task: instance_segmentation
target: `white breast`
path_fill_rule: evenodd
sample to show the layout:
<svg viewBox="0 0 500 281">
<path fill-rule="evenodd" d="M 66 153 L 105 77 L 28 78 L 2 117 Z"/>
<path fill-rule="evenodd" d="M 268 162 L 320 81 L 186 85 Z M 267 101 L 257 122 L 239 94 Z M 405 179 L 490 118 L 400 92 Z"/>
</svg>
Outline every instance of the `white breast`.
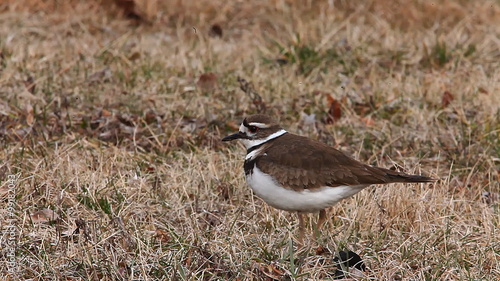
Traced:
<svg viewBox="0 0 500 281">
<path fill-rule="evenodd" d="M 369 185 L 345 186 L 330 187 L 326 186 L 313 191 L 307 190 L 299 192 L 284 188 L 274 181 L 270 175 L 264 173 L 255 166 L 253 170 L 246 178 L 248 183 L 257 196 L 261 198 L 268 204 L 275 208 L 290 211 L 315 212 L 330 207 L 334 205 L 343 199 L 347 198 L 357 193 Z"/>
</svg>

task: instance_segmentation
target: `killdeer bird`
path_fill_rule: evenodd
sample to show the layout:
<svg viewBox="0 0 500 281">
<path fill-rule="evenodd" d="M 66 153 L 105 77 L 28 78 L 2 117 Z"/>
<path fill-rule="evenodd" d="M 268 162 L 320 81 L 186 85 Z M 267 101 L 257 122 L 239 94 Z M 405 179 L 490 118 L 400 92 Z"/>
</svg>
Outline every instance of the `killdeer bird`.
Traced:
<svg viewBox="0 0 500 281">
<path fill-rule="evenodd" d="M 287 132 L 278 123 L 268 116 L 259 114 L 250 116 L 244 119 L 237 133 L 224 137 L 221 141 L 230 141 L 240 139 L 247 149 L 244 165 L 244 169 L 247 182 L 255 194 L 272 207 L 283 210 L 298 213 L 299 221 L 300 240 L 304 235 L 303 213 L 319 212 L 319 218 L 316 229 L 319 231 L 327 218 L 325 209 L 334 205 L 344 199 L 350 197 L 373 184 L 384 184 L 400 182 L 413 183 L 422 183 L 435 181 L 429 177 L 408 174 L 383 168 L 376 167 L 362 163 L 348 156 L 336 149 L 314 140 Z"/>
</svg>

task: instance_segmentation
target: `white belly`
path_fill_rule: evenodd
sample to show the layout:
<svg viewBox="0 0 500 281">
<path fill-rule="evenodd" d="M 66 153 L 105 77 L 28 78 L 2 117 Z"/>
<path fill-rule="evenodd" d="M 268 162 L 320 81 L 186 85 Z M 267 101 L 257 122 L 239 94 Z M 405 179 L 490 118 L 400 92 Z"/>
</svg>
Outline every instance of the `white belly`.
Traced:
<svg viewBox="0 0 500 281">
<path fill-rule="evenodd" d="M 290 211 L 315 212 L 330 207 L 334 205 L 343 199 L 347 198 L 357 193 L 369 185 L 345 186 L 330 187 L 326 186 L 313 191 L 307 190 L 299 192 L 284 188 L 275 182 L 269 175 L 262 172 L 255 165 L 253 172 L 246 177 L 248 183 L 257 196 L 261 198 L 268 204 L 275 208 Z"/>
</svg>

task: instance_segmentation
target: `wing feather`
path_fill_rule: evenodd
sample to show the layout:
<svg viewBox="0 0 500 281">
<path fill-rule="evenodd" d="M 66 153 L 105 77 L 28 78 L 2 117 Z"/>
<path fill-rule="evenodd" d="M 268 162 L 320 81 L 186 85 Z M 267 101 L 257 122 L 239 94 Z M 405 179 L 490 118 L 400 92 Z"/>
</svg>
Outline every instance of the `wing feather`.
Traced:
<svg viewBox="0 0 500 281">
<path fill-rule="evenodd" d="M 300 191 L 304 189 L 315 189 L 325 186 L 329 186 L 333 187 L 343 185 L 365 185 L 386 183 L 393 182 L 428 182 L 433 179 L 427 177 L 410 175 L 382 168 L 375 167 L 364 164 L 325 144 L 300 136 L 294 135 L 289 133 L 272 141 L 272 145 L 268 146 L 256 160 L 257 167 L 263 172 L 272 175 L 278 183 L 285 187 Z"/>
</svg>

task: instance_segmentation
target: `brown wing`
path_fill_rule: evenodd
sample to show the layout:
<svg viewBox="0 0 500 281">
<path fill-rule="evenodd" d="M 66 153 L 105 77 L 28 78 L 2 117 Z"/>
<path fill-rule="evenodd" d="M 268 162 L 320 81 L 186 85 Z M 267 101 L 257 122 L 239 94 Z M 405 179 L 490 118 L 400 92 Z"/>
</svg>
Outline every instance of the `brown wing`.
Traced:
<svg viewBox="0 0 500 281">
<path fill-rule="evenodd" d="M 271 174 L 282 186 L 291 188 L 295 190 L 310 189 L 318 188 L 323 186 L 360 185 L 378 184 L 394 182 L 425 182 L 432 181 L 432 178 L 410 175 L 382 168 L 374 167 L 364 164 L 325 144 L 303 137 L 288 133 L 274 140 L 272 145 L 267 148 L 261 156 L 256 159 L 256 165 L 264 173 Z"/>
</svg>

